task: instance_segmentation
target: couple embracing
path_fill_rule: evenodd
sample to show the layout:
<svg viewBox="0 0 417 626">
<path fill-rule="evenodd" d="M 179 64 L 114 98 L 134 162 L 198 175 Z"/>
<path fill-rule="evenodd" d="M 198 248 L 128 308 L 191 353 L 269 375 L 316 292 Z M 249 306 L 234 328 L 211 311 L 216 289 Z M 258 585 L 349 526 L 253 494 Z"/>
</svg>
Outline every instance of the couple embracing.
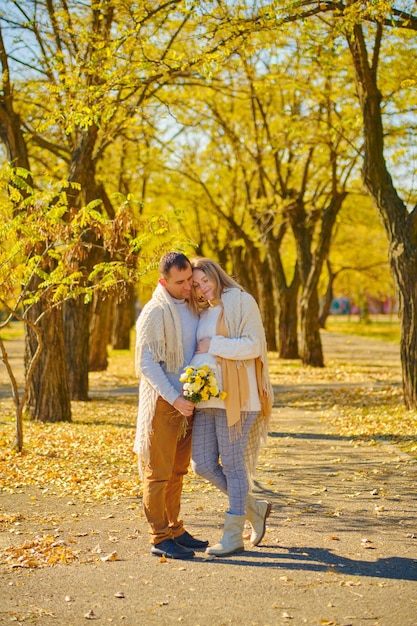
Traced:
<svg viewBox="0 0 417 626">
<path fill-rule="evenodd" d="M 272 510 L 269 501 L 256 499 L 250 492 L 260 446 L 266 439 L 273 397 L 268 371 L 266 340 L 259 310 L 255 300 L 215 262 L 204 257 L 191 261 L 182 253 L 170 252 L 160 260 L 160 279 L 151 299 L 145 306 L 137 320 L 136 365 L 140 378 L 137 428 L 134 448 L 139 460 L 139 469 L 143 483 L 143 507 L 149 525 L 153 555 L 179 559 L 193 558 L 195 549 L 216 556 L 227 556 L 244 550 L 243 533 L 245 519 L 251 523 L 251 545 L 258 545 L 264 536 L 266 520 Z M 229 507 L 225 515 L 223 537 L 213 546 L 188 534 L 179 516 L 183 480 L 191 461 L 195 473 L 208 480 L 228 496 Z M 204 365 L 210 368 L 222 392 L 195 404 L 185 397 L 181 379 L 186 366 L 200 367 Z"/>
</svg>

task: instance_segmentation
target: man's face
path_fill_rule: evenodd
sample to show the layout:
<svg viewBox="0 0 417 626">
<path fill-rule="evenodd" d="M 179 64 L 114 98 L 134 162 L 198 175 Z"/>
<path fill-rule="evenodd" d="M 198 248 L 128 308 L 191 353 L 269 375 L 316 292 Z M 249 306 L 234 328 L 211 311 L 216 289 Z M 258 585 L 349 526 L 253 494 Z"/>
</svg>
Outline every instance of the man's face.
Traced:
<svg viewBox="0 0 417 626">
<path fill-rule="evenodd" d="M 181 270 L 174 266 L 171 269 L 167 278 L 160 278 L 160 282 L 167 290 L 171 297 L 181 300 L 182 299 L 189 299 L 192 287 L 193 275 L 191 266 L 188 266 L 185 270 Z"/>
</svg>

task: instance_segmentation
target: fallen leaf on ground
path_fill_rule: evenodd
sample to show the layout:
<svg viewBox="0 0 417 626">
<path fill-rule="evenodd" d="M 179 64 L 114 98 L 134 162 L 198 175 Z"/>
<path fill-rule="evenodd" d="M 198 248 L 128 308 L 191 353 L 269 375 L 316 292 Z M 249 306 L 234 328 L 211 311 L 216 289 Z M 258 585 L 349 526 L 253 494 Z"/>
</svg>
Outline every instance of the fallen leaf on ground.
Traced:
<svg viewBox="0 0 417 626">
<path fill-rule="evenodd" d="M 29 568 L 44 567 L 57 564 L 57 563 L 66 564 L 71 563 L 78 559 L 78 555 L 73 551 L 62 541 L 57 541 L 54 537 L 48 536 L 38 537 L 33 540 L 27 541 L 21 544 L 7 548 L 0 553 L 0 561 L 14 568 L 20 567 L 25 568 Z"/>
<path fill-rule="evenodd" d="M 115 551 L 114 551 L 108 555 L 101 557 L 101 561 L 105 562 L 114 561 L 118 560 L 118 553 Z"/>
</svg>

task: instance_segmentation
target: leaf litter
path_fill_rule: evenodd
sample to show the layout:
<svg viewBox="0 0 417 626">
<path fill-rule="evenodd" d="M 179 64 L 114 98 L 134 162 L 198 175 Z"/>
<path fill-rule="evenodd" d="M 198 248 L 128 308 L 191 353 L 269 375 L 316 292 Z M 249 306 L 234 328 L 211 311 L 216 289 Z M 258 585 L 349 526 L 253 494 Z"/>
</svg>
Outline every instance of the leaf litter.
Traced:
<svg viewBox="0 0 417 626">
<path fill-rule="evenodd" d="M 135 395 L 116 395 L 108 392 L 116 385 L 120 387 L 132 385 L 132 355 L 127 352 L 117 358 L 106 373 L 94 373 L 94 387 L 103 391 L 90 402 L 72 402 L 73 419 L 71 423 L 43 423 L 24 420 L 24 452 L 20 454 L 12 452 L 14 437 L 14 414 L 12 400 L 4 400 L 0 402 L 4 425 L 0 437 L 0 478 L 3 491 L 11 494 L 20 492 L 23 487 L 34 486 L 53 496 L 75 498 L 82 502 L 115 501 L 128 497 L 137 498 L 141 492 L 133 446 L 135 431 L 137 399 Z M 328 361 L 325 368 L 304 367 L 299 361 L 282 361 L 273 352 L 270 356 L 270 370 L 273 383 L 279 391 L 276 395 L 276 406 L 319 411 L 328 429 L 337 434 L 375 444 L 380 440 L 390 441 L 417 459 L 417 412 L 406 410 L 403 404 L 400 368 L 384 367 L 373 362 L 354 362 Z M 0 554 L 0 560 L 13 568 L 43 567 L 70 563 L 80 559 L 80 552 L 54 536 L 44 535 L 5 549 Z M 190 473 L 184 480 L 184 494 L 197 490 L 208 494 L 214 487 Z M 11 528 L 18 535 L 18 525 L 25 517 L 19 513 L 0 514 L 0 529 Z M 273 470 L 271 452 L 268 448 L 262 453 L 259 464 Z M 119 559 L 116 551 L 108 555 L 92 557 L 106 562 Z"/>
<path fill-rule="evenodd" d="M 417 459 L 417 411 L 407 410 L 404 406 L 400 363 L 395 367 L 374 362 L 371 354 L 366 361 L 345 362 L 333 359 L 326 362 L 326 368 L 305 367 L 298 361 L 281 361 L 273 353 L 270 363 L 271 376 L 274 384 L 279 386 L 279 406 L 320 412 L 332 434 L 370 442 L 387 441 L 398 445 L 401 450 Z"/>
</svg>

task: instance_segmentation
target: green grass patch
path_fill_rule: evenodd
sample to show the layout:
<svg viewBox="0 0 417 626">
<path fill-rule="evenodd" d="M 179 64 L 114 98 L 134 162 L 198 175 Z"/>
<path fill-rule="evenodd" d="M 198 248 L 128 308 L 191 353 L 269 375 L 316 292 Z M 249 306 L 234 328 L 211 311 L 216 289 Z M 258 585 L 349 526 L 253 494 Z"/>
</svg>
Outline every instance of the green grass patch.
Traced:
<svg viewBox="0 0 417 626">
<path fill-rule="evenodd" d="M 24 324 L 20 322 L 11 322 L 6 326 L 2 329 L 0 331 L 1 336 L 4 341 L 14 340 L 23 338 L 24 334 Z"/>
<path fill-rule="evenodd" d="M 326 329 L 330 332 L 335 332 L 366 337 L 378 340 L 399 343 L 400 341 L 400 323 L 397 316 L 381 315 L 370 316 L 369 320 L 361 320 L 359 316 L 349 315 L 342 315 L 338 316 L 329 316 L 326 325 Z"/>
</svg>

